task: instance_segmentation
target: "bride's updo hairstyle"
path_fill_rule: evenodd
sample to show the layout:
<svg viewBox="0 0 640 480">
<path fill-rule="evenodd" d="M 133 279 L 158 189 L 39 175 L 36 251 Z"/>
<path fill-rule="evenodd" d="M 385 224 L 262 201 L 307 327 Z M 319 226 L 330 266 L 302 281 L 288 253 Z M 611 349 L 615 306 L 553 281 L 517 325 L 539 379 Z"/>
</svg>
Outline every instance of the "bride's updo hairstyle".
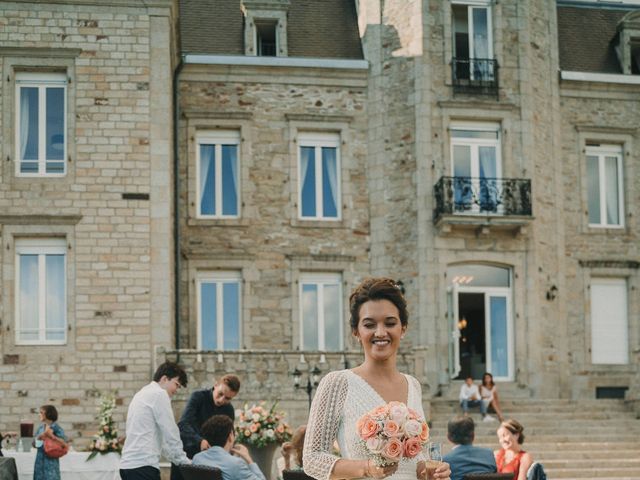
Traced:
<svg viewBox="0 0 640 480">
<path fill-rule="evenodd" d="M 350 304 L 350 326 L 353 331 L 357 331 L 359 320 L 359 311 L 361 306 L 365 303 L 369 301 L 387 300 L 394 304 L 399 312 L 399 318 L 402 326 L 408 325 L 408 314 L 406 301 L 401 291 L 399 286 L 394 280 L 387 278 L 366 278 L 352 293 L 349 298 Z"/>
</svg>

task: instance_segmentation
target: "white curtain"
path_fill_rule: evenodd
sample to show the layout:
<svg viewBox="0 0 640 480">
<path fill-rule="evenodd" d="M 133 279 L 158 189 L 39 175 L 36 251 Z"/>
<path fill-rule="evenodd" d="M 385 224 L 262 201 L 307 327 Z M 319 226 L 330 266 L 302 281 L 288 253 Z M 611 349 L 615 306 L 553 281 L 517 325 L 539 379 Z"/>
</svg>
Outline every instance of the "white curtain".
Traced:
<svg viewBox="0 0 640 480">
<path fill-rule="evenodd" d="M 20 161 L 25 158 L 27 144 L 28 140 L 29 126 L 29 98 L 27 94 L 26 95 L 27 91 L 24 87 L 19 89 L 21 95 L 20 102 Z"/>
<path fill-rule="evenodd" d="M 618 157 L 605 157 L 605 183 L 606 201 L 607 223 L 612 225 L 616 225 L 620 223 L 618 202 L 619 198 L 618 185 Z"/>
<path fill-rule="evenodd" d="M 205 200 L 204 196 L 206 188 L 206 182 L 209 176 L 210 170 L 213 166 L 215 160 L 214 145 L 200 145 L 200 203 L 201 213 L 215 213 L 213 212 L 204 212 L 204 204 Z"/>
<path fill-rule="evenodd" d="M 336 148 L 326 147 L 322 149 L 323 159 L 326 163 L 327 170 L 328 174 L 328 181 L 332 197 L 336 210 L 336 215 L 337 217 L 338 206 L 338 202 L 337 167 L 337 161 Z"/>
<path fill-rule="evenodd" d="M 229 149 L 230 161 L 232 177 L 234 192 L 237 199 L 238 189 L 238 179 L 237 175 L 238 163 L 238 147 L 234 145 L 228 147 Z M 237 213 L 237 205 L 233 206 L 234 213 Z"/>
<path fill-rule="evenodd" d="M 480 200 L 482 208 L 489 210 L 495 210 L 498 201 L 497 194 L 497 183 L 495 179 L 497 177 L 496 158 L 496 154 L 495 147 L 479 147 L 479 158 L 480 192 L 481 196 Z"/>
</svg>

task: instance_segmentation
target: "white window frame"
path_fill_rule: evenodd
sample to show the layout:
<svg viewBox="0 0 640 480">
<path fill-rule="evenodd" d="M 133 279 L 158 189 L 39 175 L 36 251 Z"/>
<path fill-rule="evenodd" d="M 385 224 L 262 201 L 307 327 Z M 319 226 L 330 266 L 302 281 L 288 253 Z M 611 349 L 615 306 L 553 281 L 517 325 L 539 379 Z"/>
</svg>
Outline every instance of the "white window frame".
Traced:
<svg viewBox="0 0 640 480">
<path fill-rule="evenodd" d="M 589 227 L 594 228 L 625 228 L 624 185 L 623 179 L 624 175 L 623 154 L 623 148 L 619 145 L 607 145 L 591 146 L 587 145 L 585 149 L 585 163 L 590 155 L 598 157 L 598 172 L 599 190 L 600 196 L 599 200 L 600 212 L 600 223 L 594 224 L 589 221 Z M 618 188 L 619 224 L 611 224 L 607 223 L 606 201 L 606 185 L 604 171 L 604 167 L 605 157 L 613 157 L 617 157 L 617 166 L 618 178 L 617 184 Z M 587 178 L 588 185 L 588 169 L 585 167 Z M 590 194 L 587 186 L 587 200 Z"/>
<path fill-rule="evenodd" d="M 342 274 L 337 273 L 300 272 L 298 294 L 300 308 L 299 309 L 299 345 L 302 350 L 304 347 L 304 332 L 303 285 L 315 284 L 318 288 L 318 302 L 316 314 L 318 319 L 318 351 L 326 351 L 324 304 L 324 286 L 329 285 L 338 285 L 338 307 L 340 314 L 339 325 L 343 326 L 344 320 L 342 286 Z M 338 351 L 344 350 L 344 335 L 341 327 L 338 332 L 339 338 L 338 346 Z"/>
<path fill-rule="evenodd" d="M 486 9 L 487 13 L 488 52 L 487 59 L 494 59 L 493 21 L 492 16 L 491 0 L 472 0 L 460 1 L 452 0 L 452 5 L 462 5 L 467 6 L 468 47 L 470 60 L 476 59 L 474 52 L 474 47 L 473 10 Z M 455 24 L 452 28 L 453 53 L 455 54 L 457 48 L 455 36 Z M 470 63 L 469 74 L 472 81 L 474 78 L 474 71 Z M 495 74 L 489 77 L 493 78 Z"/>
<path fill-rule="evenodd" d="M 630 354 L 629 341 L 630 337 L 629 326 L 629 288 L 627 278 L 605 277 L 592 277 L 590 286 L 591 322 L 591 363 L 594 365 L 628 365 L 630 361 Z M 594 358 L 596 354 L 601 354 L 604 352 L 598 352 L 598 342 L 603 339 L 597 338 L 594 334 L 595 314 L 593 306 L 594 298 L 593 290 L 596 285 L 603 286 L 614 286 L 623 287 L 626 303 L 620 306 L 623 307 L 626 332 L 625 336 L 627 341 L 626 345 L 619 345 L 619 352 L 623 353 L 624 361 L 620 362 L 595 362 Z"/>
<path fill-rule="evenodd" d="M 217 350 L 224 350 L 224 315 L 223 311 L 224 307 L 223 289 L 219 287 L 224 283 L 230 283 L 231 280 L 238 284 L 238 329 L 239 343 L 238 348 L 241 349 L 243 344 L 243 325 L 242 314 L 243 294 L 242 275 L 240 271 L 199 271 L 196 277 L 196 297 L 197 319 L 197 342 L 199 351 L 203 349 L 202 316 L 201 288 L 203 283 L 216 283 L 218 286 L 216 289 L 216 343 L 218 346 Z"/>
<path fill-rule="evenodd" d="M 342 189 L 341 185 L 342 181 L 341 164 L 340 139 L 340 133 L 301 132 L 298 135 L 297 141 L 298 145 L 297 151 L 298 191 L 298 216 L 300 220 L 315 220 L 333 222 L 342 220 Z M 321 213 L 323 204 L 322 173 L 322 155 L 321 151 L 323 147 L 336 148 L 336 217 L 324 217 Z M 301 165 L 302 160 L 301 151 L 301 147 L 315 147 L 315 184 L 316 216 L 303 216 L 302 195 L 303 184 L 304 180 L 301 174 L 302 170 Z"/>
<path fill-rule="evenodd" d="M 68 79 L 66 73 L 17 72 L 15 78 L 15 139 L 16 177 L 61 177 L 67 174 L 68 143 L 67 118 Z M 38 142 L 38 173 L 21 172 L 22 159 L 20 154 L 21 114 L 21 98 L 20 91 L 22 87 L 38 88 L 39 96 L 39 103 L 38 107 L 39 117 L 38 131 L 39 135 Z M 52 86 L 63 87 L 64 93 L 63 132 L 64 136 L 62 161 L 63 167 L 63 173 L 46 173 L 46 88 Z"/>
<path fill-rule="evenodd" d="M 15 339 L 16 345 L 65 345 L 67 341 L 68 319 L 67 297 L 68 291 L 68 283 L 67 274 L 68 270 L 67 259 L 67 244 L 66 239 L 54 238 L 18 239 L 15 243 L 15 281 L 14 285 L 15 293 L 14 297 L 15 313 Z M 20 255 L 38 255 L 38 278 L 39 286 L 38 290 L 39 316 L 38 340 L 24 340 L 20 338 L 21 328 L 20 293 L 20 259 Z M 64 255 L 64 280 L 65 284 L 63 301 L 64 321 L 64 340 L 46 340 L 46 255 Z"/>
<path fill-rule="evenodd" d="M 471 172 L 472 184 L 475 190 L 479 192 L 480 186 L 479 180 L 480 178 L 479 147 L 484 146 L 491 146 L 496 148 L 496 179 L 503 179 L 502 164 L 501 133 L 501 127 L 499 123 L 487 122 L 480 123 L 452 122 L 450 126 L 450 144 L 451 166 L 451 176 L 455 178 L 455 163 L 454 146 L 466 146 L 470 147 L 471 153 Z M 455 130 L 464 130 L 496 133 L 496 139 L 490 139 L 463 137 L 454 137 L 451 133 Z M 480 206 L 474 205 L 470 212 L 473 213 L 480 212 Z M 496 213 L 500 214 L 503 210 L 501 205 Z"/>
<path fill-rule="evenodd" d="M 206 131 L 198 132 L 196 143 L 196 218 L 207 219 L 238 219 L 241 215 L 241 207 L 242 203 L 241 196 L 241 138 L 240 131 L 236 130 L 219 130 L 214 131 Z M 223 205 L 222 204 L 222 145 L 237 145 L 237 150 L 236 189 L 237 203 L 236 208 L 238 213 L 235 215 L 226 215 L 222 214 Z M 201 145 L 214 145 L 215 151 L 215 157 L 214 162 L 216 186 L 215 213 L 211 215 L 202 213 L 201 208 L 201 173 L 200 169 L 201 159 L 200 155 Z"/>
</svg>

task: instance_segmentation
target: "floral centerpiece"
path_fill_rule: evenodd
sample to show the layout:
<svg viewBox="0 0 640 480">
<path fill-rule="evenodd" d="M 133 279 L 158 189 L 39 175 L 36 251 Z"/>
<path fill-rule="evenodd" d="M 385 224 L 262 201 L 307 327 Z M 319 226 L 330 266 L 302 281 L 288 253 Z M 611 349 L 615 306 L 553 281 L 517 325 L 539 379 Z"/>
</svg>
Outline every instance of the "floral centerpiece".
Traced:
<svg viewBox="0 0 640 480">
<path fill-rule="evenodd" d="M 263 447 L 270 444 L 281 444 L 291 439 L 292 435 L 291 427 L 284 421 L 285 413 L 276 411 L 277 402 L 272 405 L 269 409 L 265 408 L 265 402 L 261 402 L 250 407 L 245 404 L 244 408 L 236 411 L 236 415 L 238 422 L 236 428 L 236 433 L 237 441 L 250 446 L 259 447 Z"/>
<path fill-rule="evenodd" d="M 415 457 L 419 454 L 429 438 L 429 428 L 425 420 L 414 410 L 399 402 L 392 402 L 376 408 L 366 413 L 357 421 L 356 430 L 369 455 L 378 466 L 385 466 L 397 463 L 403 458 L 410 459 Z"/>
<path fill-rule="evenodd" d="M 118 432 L 112 417 L 116 405 L 115 396 L 111 394 L 101 396 L 101 403 L 96 418 L 99 422 L 99 430 L 94 436 L 89 445 L 90 454 L 87 459 L 87 461 L 99 454 L 105 454 L 111 452 L 121 453 L 122 446 L 118 438 Z"/>
</svg>

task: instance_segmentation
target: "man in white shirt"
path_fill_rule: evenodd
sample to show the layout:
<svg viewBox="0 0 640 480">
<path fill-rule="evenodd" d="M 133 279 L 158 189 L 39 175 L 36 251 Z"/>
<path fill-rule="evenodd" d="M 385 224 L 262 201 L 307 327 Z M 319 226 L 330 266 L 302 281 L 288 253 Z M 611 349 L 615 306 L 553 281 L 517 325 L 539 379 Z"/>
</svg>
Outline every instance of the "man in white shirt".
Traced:
<svg viewBox="0 0 640 480">
<path fill-rule="evenodd" d="M 153 381 L 136 393 L 129 406 L 126 424 L 126 438 L 120 463 L 120 475 L 122 480 L 160 480 L 160 470 L 159 466 L 161 453 L 175 465 L 190 463 L 184 451 L 179 432 L 171 406 L 171 398 L 178 389 L 187 385 L 187 376 L 183 369 L 175 363 L 166 362 L 159 366 L 153 377 Z"/>
<path fill-rule="evenodd" d="M 479 406 L 483 419 L 487 418 L 487 403 L 482 401 L 480 396 L 478 387 L 474 382 L 472 377 L 467 377 L 460 390 L 459 400 L 463 410 L 464 416 L 468 415 L 469 407 L 474 407 Z"/>
</svg>

